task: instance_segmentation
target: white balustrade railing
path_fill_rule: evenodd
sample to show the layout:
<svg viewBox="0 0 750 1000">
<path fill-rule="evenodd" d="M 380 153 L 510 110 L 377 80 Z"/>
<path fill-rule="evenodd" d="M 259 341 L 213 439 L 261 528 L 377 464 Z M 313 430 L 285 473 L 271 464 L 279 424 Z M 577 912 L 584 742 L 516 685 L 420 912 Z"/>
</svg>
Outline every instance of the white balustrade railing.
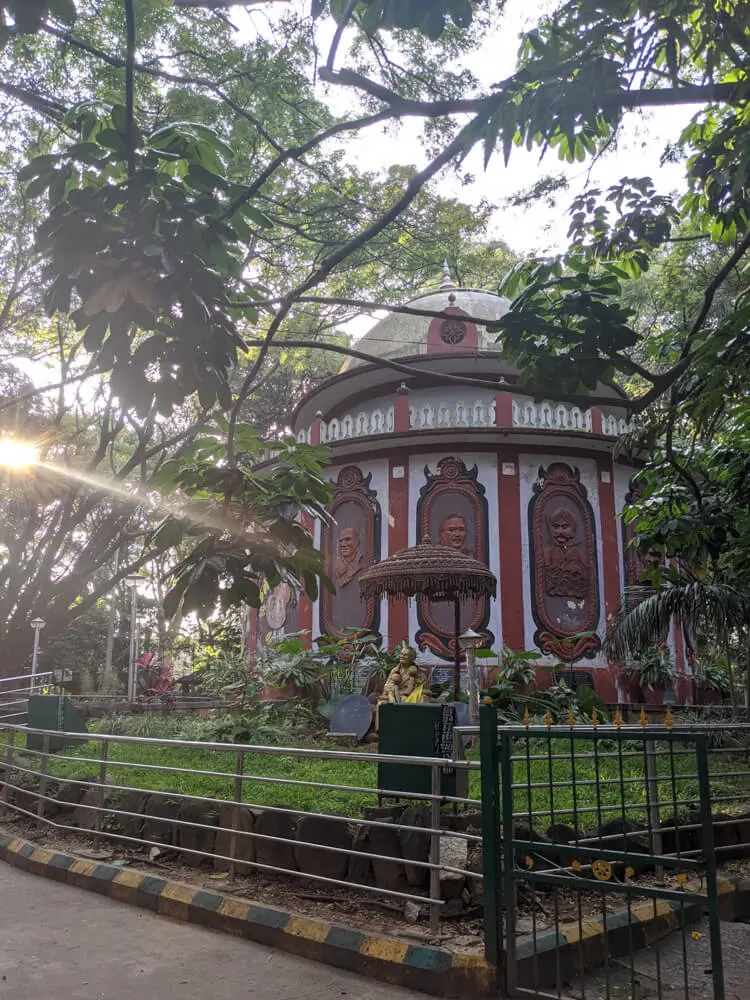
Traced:
<svg viewBox="0 0 750 1000">
<path fill-rule="evenodd" d="M 427 399 L 409 407 L 409 426 L 411 431 L 423 431 L 446 428 L 496 427 L 496 408 L 494 398 L 490 393 L 480 397 L 437 402 Z M 567 403 L 545 400 L 537 401 L 527 396 L 512 396 L 512 427 L 589 433 L 593 431 L 591 410 Z M 394 433 L 394 406 L 384 406 L 352 412 L 320 423 L 320 441 L 328 444 L 363 437 Z M 602 433 L 607 436 L 618 437 L 630 431 L 633 426 L 621 412 L 602 412 Z M 297 431 L 296 438 L 299 443 L 311 443 L 311 432 L 308 428 Z"/>
<path fill-rule="evenodd" d="M 630 432 L 633 428 L 632 422 L 621 416 L 618 416 L 613 413 L 606 413 L 602 412 L 602 433 L 607 436 L 618 437 Z"/>
<path fill-rule="evenodd" d="M 493 427 L 496 423 L 496 411 L 494 398 L 477 398 L 473 400 L 436 403 L 425 402 L 421 405 L 410 407 L 410 430 L 424 430 L 438 428 Z"/>
<path fill-rule="evenodd" d="M 566 430 L 585 432 L 592 432 L 592 419 L 590 410 L 566 403 L 556 403 L 548 400 L 536 401 L 528 397 L 512 397 L 512 423 L 514 427 L 531 427 L 539 429 Z"/>
<path fill-rule="evenodd" d="M 340 418 L 333 418 L 327 422 L 321 421 L 321 442 L 330 444 L 338 441 L 367 436 L 394 432 L 394 406 L 346 414 Z"/>
</svg>

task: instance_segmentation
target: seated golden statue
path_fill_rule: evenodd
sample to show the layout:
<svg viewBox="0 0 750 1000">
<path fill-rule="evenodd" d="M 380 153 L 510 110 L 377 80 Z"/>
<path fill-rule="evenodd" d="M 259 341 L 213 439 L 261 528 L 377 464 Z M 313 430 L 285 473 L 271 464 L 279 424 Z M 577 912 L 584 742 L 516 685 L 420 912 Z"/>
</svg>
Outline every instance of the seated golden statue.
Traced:
<svg viewBox="0 0 750 1000">
<path fill-rule="evenodd" d="M 399 662 L 389 675 L 386 681 L 382 692 L 378 699 L 378 705 L 385 703 L 398 703 L 406 701 L 421 687 L 423 688 L 422 695 L 416 700 L 425 701 L 424 687 L 427 681 L 427 672 L 416 663 L 416 653 L 413 648 L 403 645 L 399 657 Z"/>
</svg>

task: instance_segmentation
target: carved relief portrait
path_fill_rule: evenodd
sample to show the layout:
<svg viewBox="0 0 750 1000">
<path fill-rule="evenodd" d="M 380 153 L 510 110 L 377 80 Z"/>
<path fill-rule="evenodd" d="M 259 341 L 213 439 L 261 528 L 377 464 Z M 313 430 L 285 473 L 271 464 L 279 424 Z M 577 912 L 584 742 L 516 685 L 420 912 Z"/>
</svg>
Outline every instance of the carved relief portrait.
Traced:
<svg viewBox="0 0 750 1000">
<path fill-rule="evenodd" d="M 461 552 L 488 564 L 489 557 L 487 505 L 484 488 L 477 480 L 478 471 L 475 465 L 470 471 L 460 459 L 444 458 L 438 464 L 438 471 L 435 476 L 425 469 L 426 484 L 421 489 L 417 511 L 418 527 L 417 536 L 420 543 L 429 537 L 432 542 Z M 420 648 L 429 649 L 445 660 L 453 660 L 455 630 L 453 602 L 430 601 L 421 597 L 416 600 L 419 626 L 416 639 Z M 484 645 L 490 645 L 495 638 L 487 628 L 490 610 L 488 598 L 466 599 L 461 605 L 461 632 L 471 627 L 484 637 Z"/>
<path fill-rule="evenodd" d="M 378 632 L 381 606 L 376 599 L 362 599 L 359 589 L 359 578 L 363 570 L 380 560 L 381 513 L 375 492 L 370 489 L 371 476 L 363 477 L 361 470 L 354 466 L 347 466 L 339 473 L 330 510 L 335 522 L 333 527 L 324 527 L 322 534 L 322 547 L 326 569 L 336 588 L 335 594 L 323 589 L 320 602 L 320 629 L 326 634 L 342 638 L 350 628 L 366 632 Z"/>
<path fill-rule="evenodd" d="M 474 557 L 475 549 L 466 544 L 467 540 L 468 528 L 466 518 L 461 514 L 453 512 L 444 516 L 439 522 L 438 539 L 441 546 L 452 548 Z"/>
<path fill-rule="evenodd" d="M 260 608 L 258 618 L 258 640 L 263 643 L 280 639 L 283 635 L 297 632 L 299 625 L 299 596 L 290 584 L 283 582 L 267 593 Z"/>
<path fill-rule="evenodd" d="M 337 557 L 334 565 L 333 578 L 337 588 L 344 587 L 358 577 L 363 568 L 363 557 L 361 549 L 361 533 L 359 527 L 349 526 L 339 528 L 337 547 Z"/>
<path fill-rule="evenodd" d="M 593 631 L 597 627 L 599 618 L 599 596 L 594 519 L 579 472 L 562 463 L 555 463 L 547 469 L 540 468 L 529 511 L 532 576 L 532 607 L 537 629 L 534 640 L 542 652 L 570 661 L 595 655 L 602 644 L 597 636 L 575 637 L 581 633 Z"/>
</svg>

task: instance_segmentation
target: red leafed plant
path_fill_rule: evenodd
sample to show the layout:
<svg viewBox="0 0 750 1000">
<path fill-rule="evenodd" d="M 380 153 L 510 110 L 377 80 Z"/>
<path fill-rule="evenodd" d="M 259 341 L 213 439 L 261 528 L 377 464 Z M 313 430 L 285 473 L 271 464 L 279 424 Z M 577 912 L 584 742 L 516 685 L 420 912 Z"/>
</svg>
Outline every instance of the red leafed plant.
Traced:
<svg viewBox="0 0 750 1000">
<path fill-rule="evenodd" d="M 144 693 L 144 697 L 148 700 L 159 700 L 166 709 L 172 710 L 176 707 L 175 690 L 175 682 L 172 678 L 168 667 L 158 665 L 156 652 L 150 651 L 142 654 L 135 662 L 139 668 L 139 686 Z"/>
</svg>

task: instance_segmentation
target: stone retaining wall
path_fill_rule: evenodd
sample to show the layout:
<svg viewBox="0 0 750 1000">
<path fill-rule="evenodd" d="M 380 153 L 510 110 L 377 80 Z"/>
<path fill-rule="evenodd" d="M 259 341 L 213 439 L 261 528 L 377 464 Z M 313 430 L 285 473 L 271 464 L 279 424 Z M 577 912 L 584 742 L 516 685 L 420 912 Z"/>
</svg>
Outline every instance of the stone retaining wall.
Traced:
<svg viewBox="0 0 750 1000">
<path fill-rule="evenodd" d="M 227 871 L 234 860 L 235 871 L 244 875 L 258 866 L 413 894 L 428 890 L 430 869 L 414 863 L 430 861 L 430 835 L 411 828 L 430 827 L 430 807 L 402 804 L 365 809 L 363 820 L 375 820 L 381 825 L 369 826 L 361 821 L 323 814 L 301 813 L 281 802 L 274 809 L 235 805 L 182 797 L 172 792 L 126 791 L 53 782 L 50 778 L 46 793 L 52 800 L 44 803 L 44 818 L 111 836 L 116 842 L 120 836 L 176 848 L 188 866 L 212 865 L 216 871 Z M 442 863 L 480 874 L 483 868 L 481 843 L 450 838 L 451 831 L 481 832 L 481 815 L 477 811 L 456 815 L 444 814 L 440 822 L 446 833 L 441 838 Z M 635 872 L 647 871 L 651 862 L 638 863 L 638 854 L 651 854 L 648 832 L 643 826 L 616 819 L 585 835 L 606 838 L 598 849 L 606 860 L 607 851 L 632 853 Z M 750 812 L 734 816 L 714 813 L 714 839 L 719 861 L 750 857 Z M 576 831 L 559 823 L 543 834 L 518 823 L 515 837 L 545 845 L 536 849 L 532 861 L 537 870 L 571 862 L 569 854 L 557 856 L 554 845 L 576 843 Z M 481 881 L 443 870 L 441 874 L 441 896 L 445 901 L 442 914 L 450 917 L 481 904 Z M 19 773 L 5 791 L 6 802 L 36 815 L 38 800 L 35 787 Z M 666 818 L 660 830 L 663 854 L 675 853 L 677 845 L 674 818 Z M 699 829 L 679 833 L 680 852 L 702 850 L 702 833 Z M 680 824 L 697 824 L 698 814 L 680 818 Z M 523 851 L 517 862 L 523 865 L 529 856 Z M 447 851 L 451 839 L 459 852 Z M 383 859 L 363 855 L 381 855 Z"/>
</svg>

